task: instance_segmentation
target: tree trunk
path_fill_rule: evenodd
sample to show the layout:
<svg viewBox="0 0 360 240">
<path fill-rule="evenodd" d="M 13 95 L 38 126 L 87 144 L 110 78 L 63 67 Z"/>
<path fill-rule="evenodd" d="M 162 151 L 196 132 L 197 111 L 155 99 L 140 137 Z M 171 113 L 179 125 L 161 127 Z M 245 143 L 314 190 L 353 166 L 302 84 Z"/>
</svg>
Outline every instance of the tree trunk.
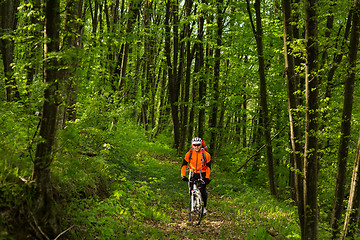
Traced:
<svg viewBox="0 0 360 240">
<path fill-rule="evenodd" d="M 336 239 L 339 237 L 340 231 L 339 227 L 342 216 L 342 211 L 344 206 L 343 202 L 345 194 L 346 172 L 348 153 L 348 149 L 350 137 L 351 123 L 353 100 L 354 86 L 356 71 L 357 54 L 359 42 L 359 18 L 360 4 L 355 0 L 354 3 L 354 11 L 353 15 L 349 49 L 349 65 L 347 68 L 347 77 L 345 81 L 344 92 L 343 115 L 342 113 L 341 131 L 339 148 L 338 153 L 337 178 L 334 203 L 333 208 L 331 221 L 332 239 Z"/>
<path fill-rule="evenodd" d="M 291 0 L 283 0 L 282 3 L 283 14 L 284 34 L 283 38 L 284 42 L 285 70 L 286 82 L 287 86 L 288 104 L 288 109 L 290 128 L 290 140 L 292 152 L 293 165 L 294 165 L 293 175 L 294 179 L 293 180 L 295 188 L 297 207 L 298 205 L 298 213 L 301 229 L 303 230 L 304 224 L 304 209 L 303 186 L 303 160 L 300 153 L 304 151 L 303 150 L 300 144 L 301 137 L 301 133 L 299 125 L 299 117 L 296 110 L 299 104 L 298 99 L 296 95 L 297 87 L 297 79 L 295 71 L 295 64 L 294 57 L 290 54 L 291 50 L 290 44 L 292 43 L 293 37 L 293 33 L 291 23 Z M 301 235 L 304 236 L 303 231 Z"/>
<path fill-rule="evenodd" d="M 56 93 L 57 95 L 59 76 L 59 66 L 56 57 L 47 58 L 46 56 L 57 54 L 59 51 L 60 6 L 60 0 L 46 0 L 45 25 L 45 33 L 48 41 L 45 47 L 44 78 L 46 85 L 44 92 L 44 101 L 42 111 L 42 116 L 39 135 L 42 139 L 37 145 L 35 155 L 33 174 L 33 178 L 36 188 L 36 192 L 34 204 L 34 215 L 37 221 L 39 227 L 50 239 L 54 239 L 59 231 L 59 221 L 53 196 L 51 177 L 52 150 L 56 131 L 56 127 L 57 107 L 58 103 Z"/>
<path fill-rule="evenodd" d="M 32 41 L 27 45 L 28 51 L 25 58 L 27 59 L 26 61 L 28 62 L 25 68 L 26 70 L 26 83 L 27 87 L 26 92 L 26 96 L 29 97 L 32 90 L 28 87 L 33 83 L 35 76 L 38 72 L 39 67 L 38 64 L 42 57 L 42 47 L 39 39 L 43 37 L 42 30 L 44 28 L 43 21 L 38 21 L 41 13 L 41 1 L 39 0 L 32 1 L 32 6 L 29 6 L 33 12 L 29 18 L 31 24 L 35 25 L 39 24 L 40 27 L 33 29 L 29 29 L 30 35 L 34 36 L 35 41 Z"/>
<path fill-rule="evenodd" d="M 193 59 L 193 54 L 191 50 L 191 43 L 189 40 L 185 41 L 183 39 L 185 45 L 186 42 L 185 50 L 186 56 L 186 60 L 184 59 L 186 63 L 185 76 L 185 80 L 183 86 L 182 102 L 184 103 L 183 107 L 182 108 L 182 120 L 181 118 L 182 126 L 181 133 L 180 150 L 182 150 L 186 144 L 188 129 L 188 123 L 189 113 L 188 115 L 189 108 L 190 98 L 189 100 L 190 92 L 191 70 L 191 66 Z M 191 15 L 191 11 L 193 3 L 193 1 L 191 0 L 186 0 L 185 3 L 185 17 L 190 17 Z M 188 22 L 187 22 L 184 27 L 184 33 L 183 35 L 185 39 L 189 39 L 191 35 L 190 27 L 190 23 Z"/>
<path fill-rule="evenodd" d="M 257 46 L 257 50 L 259 66 L 260 88 L 260 100 L 261 108 L 263 116 L 263 123 L 265 139 L 267 153 L 268 173 L 271 195 L 272 193 L 275 197 L 277 194 L 274 165 L 271 140 L 270 130 L 267 101 L 266 79 L 265 72 L 265 62 L 263 50 L 263 33 L 261 19 L 261 10 L 260 12 L 261 4 L 261 0 L 255 0 L 256 22 L 256 27 L 252 24 L 253 30 L 255 37 Z M 249 0 L 247 0 L 247 6 L 250 18 L 252 22 Z"/>
<path fill-rule="evenodd" d="M 167 62 L 168 74 L 168 96 L 171 108 L 171 112 L 173 128 L 174 146 L 177 150 L 179 146 L 179 137 L 180 135 L 178 109 L 177 103 L 178 99 L 178 88 L 176 85 L 176 81 L 173 70 L 176 66 L 172 63 L 171 58 L 171 49 L 170 45 L 171 41 L 170 30 L 170 12 L 172 8 L 172 0 L 168 0 L 166 4 L 165 28 L 165 53 Z"/>
<path fill-rule="evenodd" d="M 215 58 L 213 87 L 212 92 L 213 90 L 214 97 L 211 111 L 210 124 L 211 135 L 210 140 L 210 149 L 214 155 L 216 152 L 216 143 L 218 132 L 217 126 L 218 116 L 218 110 L 219 88 L 220 75 L 221 53 L 222 38 L 223 28 L 223 0 L 217 0 L 217 18 L 216 22 L 217 24 L 216 41 Z"/>
<path fill-rule="evenodd" d="M 134 24 L 139 13 L 142 0 L 136 0 L 130 2 L 129 12 L 127 18 L 126 31 L 125 35 L 126 39 L 126 41 L 123 45 L 122 50 L 122 57 L 118 59 L 122 61 L 121 62 L 118 66 L 120 70 L 120 77 L 117 90 L 120 91 L 125 86 L 126 82 L 127 61 L 129 52 L 130 44 L 129 36 L 133 28 L 133 24 Z"/>
<path fill-rule="evenodd" d="M 67 121 L 76 121 L 76 113 L 77 91 L 78 89 L 77 78 L 75 75 L 77 64 L 80 60 L 80 59 L 76 57 L 72 57 L 70 62 L 64 62 L 60 63 L 64 66 L 61 72 L 63 86 L 59 86 L 62 90 L 63 100 L 65 104 L 58 109 L 60 116 L 58 120 L 59 126 L 62 130 L 66 125 Z M 64 29 L 66 33 L 63 39 L 62 49 L 67 49 L 67 51 L 74 51 L 73 56 L 77 56 L 76 52 L 81 46 L 80 36 L 82 33 L 82 25 L 78 24 L 77 19 L 82 19 L 82 10 L 83 0 L 69 0 L 66 2 L 65 13 Z"/>
<path fill-rule="evenodd" d="M 9 102 L 19 100 L 20 96 L 16 82 L 13 76 L 13 72 L 12 65 L 14 62 L 14 41 L 8 39 L 11 38 L 2 38 L 3 35 L 13 35 L 13 31 L 16 30 L 17 20 L 17 9 L 19 5 L 19 0 L 6 0 L 0 2 L 0 49 L 2 57 L 3 63 L 3 68 L 5 80 L 6 100 Z"/>
<path fill-rule="evenodd" d="M 318 81 L 318 32 L 317 9 L 317 0 L 305 0 L 305 31 L 306 53 L 306 90 L 306 119 L 304 159 L 304 206 L 305 210 L 304 239 L 309 240 L 314 240 L 318 239 L 318 220 L 317 191 L 318 169 L 318 140 L 316 134 L 318 130 L 318 90 L 319 86 Z"/>
<path fill-rule="evenodd" d="M 197 136 L 202 137 L 204 137 L 204 133 L 205 113 L 205 104 L 206 86 L 206 82 L 204 78 L 204 74 L 200 74 L 199 78 L 198 79 L 198 104 L 200 107 L 198 113 L 198 132 Z M 194 72 L 199 74 L 204 67 L 204 45 L 203 41 L 204 35 L 204 13 L 202 10 L 198 23 L 198 35 L 197 54 Z"/>
<path fill-rule="evenodd" d="M 358 220 L 360 203 L 360 151 L 360 134 L 359 136 L 358 143 L 357 152 L 354 164 L 353 172 L 352 177 L 350 189 L 350 193 L 346 213 L 343 230 L 342 234 L 341 239 L 344 240 L 348 237 L 348 239 L 353 239 L 353 236 L 358 228 L 357 229 L 358 224 Z"/>
</svg>

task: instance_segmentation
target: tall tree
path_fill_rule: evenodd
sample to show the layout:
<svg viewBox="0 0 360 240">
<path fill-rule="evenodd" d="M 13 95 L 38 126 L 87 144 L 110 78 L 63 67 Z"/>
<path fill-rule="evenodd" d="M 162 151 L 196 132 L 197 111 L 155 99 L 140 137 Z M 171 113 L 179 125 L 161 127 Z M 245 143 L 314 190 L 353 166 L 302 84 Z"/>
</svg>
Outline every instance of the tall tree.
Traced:
<svg viewBox="0 0 360 240">
<path fill-rule="evenodd" d="M 319 86 L 318 81 L 318 25 L 317 0 L 305 0 L 305 31 L 306 53 L 306 126 L 305 133 L 304 166 L 304 196 L 305 220 L 303 232 L 305 234 L 304 239 L 309 240 L 314 240 L 318 239 L 318 209 L 317 196 L 318 166 L 318 139 L 316 134 L 318 130 L 318 108 L 319 104 L 318 97 Z"/>
<path fill-rule="evenodd" d="M 354 87 L 358 47 L 359 43 L 359 24 L 360 4 L 355 0 L 354 0 L 352 24 L 350 40 L 347 72 L 347 76 L 345 80 L 344 91 L 343 114 L 342 112 L 341 130 L 340 141 L 338 153 L 337 178 L 334 202 L 331 221 L 332 239 L 337 239 L 340 232 L 339 226 L 342 216 L 342 211 L 344 206 L 343 202 L 345 195 L 346 174 L 348 151 L 350 136 L 353 103 Z"/>
<path fill-rule="evenodd" d="M 360 154 L 360 136 L 359 134 L 358 143 L 356 157 L 354 162 L 354 166 L 352 176 L 348 204 L 345 217 L 344 225 L 341 237 L 342 240 L 349 239 L 353 239 L 355 233 L 358 228 L 358 224 L 359 218 L 358 218 L 360 210 Z"/>
<path fill-rule="evenodd" d="M 277 195 L 277 190 L 275 176 L 274 163 L 272 150 L 271 137 L 270 125 L 268 109 L 267 96 L 266 78 L 265 71 L 265 61 L 263 47 L 263 33 L 261 13 L 261 0 L 255 0 L 256 22 L 256 28 L 254 25 L 252 20 L 250 8 L 250 4 L 249 0 L 247 0 L 247 7 L 256 41 L 259 68 L 258 70 L 260 81 L 260 98 L 261 112 L 263 119 L 263 125 L 265 138 L 267 157 L 268 169 L 268 173 L 270 186 L 270 190 L 273 195 Z"/>
<path fill-rule="evenodd" d="M 189 115 L 189 108 L 190 98 L 189 100 L 190 94 L 191 72 L 191 67 L 194 55 L 191 46 L 192 44 L 190 40 L 191 34 L 190 22 L 191 12 L 193 4 L 193 0 L 186 0 L 184 8 L 186 21 L 184 27 L 182 36 L 183 36 L 182 44 L 184 44 L 184 48 L 185 54 L 184 58 L 185 66 L 185 80 L 182 85 L 182 102 L 184 103 L 181 112 L 181 121 L 182 125 L 181 132 L 181 137 L 179 147 L 181 151 L 184 148 L 187 137 L 189 126 L 188 127 L 189 119 L 188 121 Z"/>
<path fill-rule="evenodd" d="M 171 30 L 170 21 L 173 4 L 171 0 L 169 0 L 166 4 L 165 28 L 165 52 L 168 71 L 168 94 L 169 100 L 171 107 L 171 113 L 173 129 L 174 139 L 174 146 L 177 150 L 179 148 L 180 132 L 180 126 L 179 119 L 177 102 L 178 102 L 179 91 L 179 87 L 177 83 L 175 72 L 176 71 L 172 69 L 176 67 L 175 63 L 171 61 Z"/>
<path fill-rule="evenodd" d="M 65 52 L 66 51 L 69 53 L 73 52 L 73 54 L 69 54 L 69 59 L 67 59 L 68 63 L 64 62 L 60 63 L 64 66 L 61 72 L 63 86 L 59 86 L 62 90 L 62 100 L 64 103 L 60 109 L 59 107 L 59 114 L 61 115 L 58 119 L 60 129 L 66 127 L 66 121 L 76 121 L 76 108 L 78 84 L 78 80 L 76 76 L 76 70 L 78 67 L 79 59 L 79 55 L 81 44 L 80 37 L 82 33 L 82 25 L 79 23 L 82 17 L 82 10 L 83 0 L 70 0 L 66 2 L 65 10 L 64 29 L 65 35 L 63 38 L 62 48 L 61 50 Z"/>
<path fill-rule="evenodd" d="M 5 80 L 6 97 L 7 101 L 14 101 L 19 99 L 20 97 L 19 91 L 13 73 L 12 65 L 14 62 L 14 47 L 13 32 L 16 28 L 17 22 L 17 9 L 19 5 L 19 0 L 6 0 L 0 2 L 0 49 L 2 57 L 3 63 L 4 78 Z"/>
<path fill-rule="evenodd" d="M 118 63 L 118 67 L 120 70 L 119 80 L 118 85 L 118 90 L 122 90 L 123 86 L 125 86 L 126 80 L 127 68 L 129 51 L 130 49 L 130 36 L 129 36 L 131 33 L 133 28 L 133 24 L 134 24 L 139 14 L 142 1 L 143 0 L 135 0 L 129 2 L 130 6 L 129 7 L 129 12 L 127 16 L 126 29 L 125 35 L 126 37 L 125 43 L 123 45 L 121 54 L 123 55 L 118 59 L 122 61 Z"/>
<path fill-rule="evenodd" d="M 211 115 L 209 123 L 211 131 L 210 144 L 210 150 L 211 148 L 214 154 L 216 151 L 216 142 L 218 133 L 217 126 L 218 117 L 219 83 L 220 82 L 221 56 L 222 35 L 223 31 L 223 14 L 225 10 L 223 4 L 223 0 L 217 0 L 216 5 L 217 9 L 216 28 L 216 39 L 215 60 L 214 69 L 213 88 L 212 88 L 214 96 L 213 102 L 211 110 Z"/>
<path fill-rule="evenodd" d="M 295 71 L 295 60 L 291 52 L 292 52 L 291 45 L 293 41 L 293 28 L 291 24 L 292 19 L 291 14 L 291 0 L 282 0 L 283 18 L 283 26 L 284 34 L 283 38 L 284 42 L 285 71 L 286 83 L 287 87 L 288 103 L 288 111 L 290 127 L 290 133 L 291 151 L 292 157 L 294 161 L 294 181 L 296 196 L 296 200 L 298 208 L 298 214 L 301 227 L 301 230 L 303 230 L 304 222 L 304 209 L 303 186 L 303 179 L 302 175 L 303 171 L 303 161 L 300 153 L 303 152 L 300 142 L 301 138 L 301 131 L 299 122 L 300 118 L 299 118 L 297 109 L 299 102 L 296 94 L 297 90 L 297 79 Z M 303 231 L 301 236 L 304 236 Z"/>
<path fill-rule="evenodd" d="M 199 73 L 197 78 L 198 102 L 199 107 L 198 116 L 198 131 L 197 136 L 204 137 L 205 115 L 205 105 L 206 87 L 206 83 L 205 78 L 203 72 L 205 59 L 204 52 L 204 41 L 203 43 L 204 37 L 205 12 L 202 8 L 201 10 L 198 22 L 198 31 L 197 38 L 198 42 L 196 45 L 196 55 L 195 59 L 194 74 Z"/>
<path fill-rule="evenodd" d="M 59 231 L 59 221 L 53 194 L 53 188 L 51 178 L 51 164 L 53 160 L 52 152 L 56 130 L 57 109 L 58 103 L 57 94 L 60 77 L 59 74 L 59 65 L 58 56 L 60 40 L 59 34 L 60 26 L 60 0 L 47 0 L 45 10 L 45 35 L 46 39 L 44 69 L 44 79 L 46 86 L 44 93 L 44 100 L 42 110 L 42 115 L 39 133 L 41 140 L 37 145 L 35 155 L 33 174 L 33 179 L 35 183 L 35 189 L 36 193 L 34 201 L 34 214 L 41 231 L 36 232 L 40 235 L 40 239 L 47 238 L 54 239 Z"/>
</svg>

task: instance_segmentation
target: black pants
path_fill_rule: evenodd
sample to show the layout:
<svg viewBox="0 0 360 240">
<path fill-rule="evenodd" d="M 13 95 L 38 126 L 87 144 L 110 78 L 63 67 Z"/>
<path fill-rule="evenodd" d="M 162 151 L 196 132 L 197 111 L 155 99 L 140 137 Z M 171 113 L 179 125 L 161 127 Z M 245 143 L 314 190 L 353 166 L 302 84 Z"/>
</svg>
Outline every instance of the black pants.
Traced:
<svg viewBox="0 0 360 240">
<path fill-rule="evenodd" d="M 206 184 L 199 184 L 199 186 L 198 187 L 201 193 L 201 195 L 203 199 L 204 203 L 204 207 L 206 207 L 207 203 L 207 196 L 208 198 L 206 190 Z M 194 173 L 194 174 L 191 180 L 195 180 L 195 181 L 199 179 L 200 179 L 200 174 L 198 173 Z M 205 179 L 206 173 L 204 172 L 202 173 L 201 174 L 203 179 Z M 192 186 L 191 187 L 192 189 Z"/>
</svg>

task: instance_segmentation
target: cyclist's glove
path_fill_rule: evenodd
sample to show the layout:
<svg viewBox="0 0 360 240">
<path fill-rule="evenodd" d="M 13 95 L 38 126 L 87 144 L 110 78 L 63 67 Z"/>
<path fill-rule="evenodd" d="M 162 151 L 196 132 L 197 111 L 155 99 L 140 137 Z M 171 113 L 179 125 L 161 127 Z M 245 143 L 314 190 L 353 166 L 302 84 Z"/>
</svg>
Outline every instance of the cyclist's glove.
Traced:
<svg viewBox="0 0 360 240">
<path fill-rule="evenodd" d="M 204 181 L 206 185 L 210 183 L 211 180 L 209 178 L 205 178 Z"/>
<path fill-rule="evenodd" d="M 186 176 L 182 176 L 182 181 L 188 182 L 189 180 Z"/>
</svg>

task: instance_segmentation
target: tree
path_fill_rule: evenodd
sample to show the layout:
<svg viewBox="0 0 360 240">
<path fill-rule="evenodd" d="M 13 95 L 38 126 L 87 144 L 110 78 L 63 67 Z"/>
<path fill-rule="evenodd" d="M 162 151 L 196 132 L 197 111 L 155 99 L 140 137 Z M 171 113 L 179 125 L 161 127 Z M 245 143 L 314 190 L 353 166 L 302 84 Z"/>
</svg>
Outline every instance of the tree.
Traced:
<svg viewBox="0 0 360 240">
<path fill-rule="evenodd" d="M 300 224 L 302 231 L 304 228 L 304 209 L 303 186 L 303 160 L 301 156 L 303 150 L 300 143 L 301 138 L 300 119 L 297 109 L 299 102 L 296 94 L 297 90 L 297 79 L 295 71 L 295 60 L 292 54 L 292 50 L 291 46 L 293 39 L 293 28 L 291 25 L 292 18 L 291 13 L 291 0 L 282 0 L 283 18 L 283 26 L 284 34 L 283 38 L 284 42 L 285 71 L 286 83 L 287 87 L 288 103 L 288 111 L 290 127 L 290 132 L 291 154 L 294 161 L 294 183 L 295 187 L 296 199 Z M 301 235 L 304 236 L 303 230 Z"/>
<path fill-rule="evenodd" d="M 177 82 L 176 75 L 173 73 L 176 73 L 176 62 L 171 62 L 171 46 L 170 48 L 171 38 L 170 23 L 171 11 L 173 8 L 173 4 L 171 0 L 169 0 L 166 4 L 165 28 L 165 53 L 167 62 L 168 74 L 168 94 L 169 100 L 171 107 L 171 114 L 173 127 L 174 141 L 174 145 L 177 150 L 179 148 L 180 134 L 180 126 L 178 112 L 178 108 L 177 104 L 179 93 L 179 86 Z M 172 51 L 177 52 L 177 48 Z"/>
<path fill-rule="evenodd" d="M 313 240 L 318 239 L 318 206 L 317 199 L 318 163 L 318 140 L 317 136 L 318 126 L 318 108 L 319 104 L 318 95 L 319 88 L 318 81 L 318 39 L 317 0 L 305 0 L 305 31 L 306 53 L 306 121 L 305 138 L 304 161 L 304 203 L 305 215 L 304 230 L 302 231 L 304 234 L 304 239 Z"/>
<path fill-rule="evenodd" d="M 263 33 L 261 15 L 261 0 L 255 0 L 256 22 L 256 29 L 252 21 L 250 9 L 250 5 L 249 0 L 247 0 L 247 7 L 252 25 L 253 32 L 256 40 L 258 58 L 259 68 L 258 72 L 260 79 L 260 98 L 261 112 L 263 119 L 263 125 L 265 138 L 267 157 L 268 169 L 268 173 L 271 193 L 276 196 L 277 194 L 274 165 L 272 150 L 271 138 L 270 131 L 270 124 L 268 111 L 267 98 L 266 80 L 265 67 L 265 61 L 263 47 Z"/>
<path fill-rule="evenodd" d="M 62 116 L 58 118 L 59 126 L 62 130 L 66 125 L 66 121 L 76 121 L 76 106 L 78 90 L 78 80 L 75 74 L 76 70 L 79 66 L 79 55 L 81 46 L 81 42 L 80 37 L 82 33 L 82 25 L 79 23 L 82 18 L 82 10 L 83 0 L 78 0 L 74 1 L 72 0 L 66 2 L 65 12 L 64 31 L 66 33 L 63 39 L 62 47 L 62 51 L 68 53 L 67 64 L 64 60 L 60 63 L 65 66 L 61 71 L 62 80 L 63 86 L 59 86 L 60 89 L 62 89 L 62 101 L 64 102 L 63 106 L 59 110 L 59 115 Z"/>
<path fill-rule="evenodd" d="M 19 5 L 19 1 L 6 0 L 6 1 L 0 1 L 0 49 L 2 57 L 5 81 L 6 93 L 6 98 L 8 102 L 15 101 L 20 98 L 19 90 L 13 75 L 12 65 L 14 62 L 14 43 L 12 30 L 13 32 L 16 28 L 17 22 L 17 9 Z"/>
<path fill-rule="evenodd" d="M 359 27 L 360 22 L 359 18 L 360 4 L 355 0 L 354 3 L 354 8 L 349 48 L 347 75 L 344 87 L 344 97 L 342 118 L 341 125 L 341 129 L 340 142 L 338 152 L 337 179 L 334 202 L 331 221 L 332 235 L 332 239 L 338 238 L 339 232 L 339 223 L 342 217 L 343 203 L 345 195 L 346 173 L 348 153 L 348 149 L 350 138 L 351 124 L 353 104 L 354 85 L 356 73 L 357 54 L 359 43 Z"/>
<path fill-rule="evenodd" d="M 216 24 L 217 28 L 216 35 L 216 39 L 215 58 L 214 69 L 213 88 L 212 88 L 214 96 L 213 102 L 211 110 L 209 125 L 211 131 L 210 144 L 210 148 L 215 154 L 216 150 L 216 145 L 218 132 L 217 125 L 218 120 L 219 92 L 220 73 L 221 65 L 221 50 L 223 34 L 223 15 L 226 9 L 223 6 L 223 0 L 218 0 L 216 3 L 217 11 L 217 15 Z"/>
<path fill-rule="evenodd" d="M 59 73 L 59 63 L 57 57 L 59 50 L 59 43 L 60 39 L 59 35 L 60 25 L 60 0 L 46 0 L 45 17 L 46 21 L 45 26 L 45 33 L 48 41 L 45 48 L 44 79 L 46 86 L 44 93 L 44 100 L 42 110 L 42 115 L 39 133 L 41 140 L 37 145 L 35 155 L 33 171 L 33 179 L 35 183 L 34 214 L 39 229 L 35 227 L 36 234 L 39 239 L 48 238 L 54 239 L 59 231 L 59 225 L 60 225 L 54 200 L 51 177 L 51 164 L 53 160 L 52 151 L 55 138 L 58 100 L 57 97 L 58 86 L 60 78 Z"/>
<path fill-rule="evenodd" d="M 119 80 L 117 89 L 118 91 L 122 90 L 123 86 L 125 86 L 126 80 L 127 67 L 128 61 L 128 57 L 130 46 L 130 35 L 133 28 L 133 24 L 135 23 L 136 19 L 139 14 L 140 8 L 142 1 L 140 0 L 136 0 L 134 1 L 130 1 L 130 3 L 129 12 L 127 16 L 126 29 L 126 40 L 122 47 L 121 58 L 118 58 L 122 61 L 118 63 L 118 67 L 120 70 L 120 77 L 119 75 L 120 80 Z"/>
</svg>

